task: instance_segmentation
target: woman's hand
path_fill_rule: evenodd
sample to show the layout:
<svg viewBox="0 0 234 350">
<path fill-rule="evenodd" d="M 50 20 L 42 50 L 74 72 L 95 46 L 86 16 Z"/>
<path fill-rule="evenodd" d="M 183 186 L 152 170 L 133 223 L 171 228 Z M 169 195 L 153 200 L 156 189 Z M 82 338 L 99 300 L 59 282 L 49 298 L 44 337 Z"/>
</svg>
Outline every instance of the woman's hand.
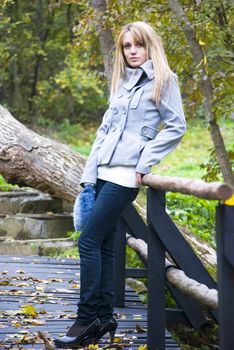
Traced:
<svg viewBox="0 0 234 350">
<path fill-rule="evenodd" d="M 136 181 L 137 185 L 141 185 L 140 186 L 144 183 L 142 183 L 142 177 L 146 174 L 136 173 Z"/>
</svg>

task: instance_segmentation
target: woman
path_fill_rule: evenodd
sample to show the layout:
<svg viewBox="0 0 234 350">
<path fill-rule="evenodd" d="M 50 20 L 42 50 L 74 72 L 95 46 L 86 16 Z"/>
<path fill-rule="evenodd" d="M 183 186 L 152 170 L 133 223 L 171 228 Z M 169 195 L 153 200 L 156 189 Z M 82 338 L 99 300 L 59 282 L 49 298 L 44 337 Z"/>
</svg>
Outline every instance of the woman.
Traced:
<svg viewBox="0 0 234 350">
<path fill-rule="evenodd" d="M 109 107 L 100 126 L 80 182 L 81 186 L 95 186 L 96 194 L 96 199 L 94 207 L 81 233 L 78 244 L 79 248 L 81 265 L 81 274 L 80 278 L 81 286 L 77 319 L 65 336 L 55 341 L 57 347 L 73 347 L 90 343 L 93 338 L 99 339 L 109 331 L 112 340 L 117 326 L 117 322 L 113 315 L 114 294 L 113 281 L 113 249 L 116 227 L 119 217 L 126 207 L 135 199 L 142 184 L 142 176 L 150 172 L 152 166 L 158 163 L 178 145 L 185 131 L 185 122 L 180 93 L 176 76 L 169 68 L 162 44 L 160 39 L 151 26 L 143 22 L 134 22 L 124 27 L 119 35 L 116 46 L 116 52 Z M 158 129 L 163 124 L 165 128 Z"/>
</svg>

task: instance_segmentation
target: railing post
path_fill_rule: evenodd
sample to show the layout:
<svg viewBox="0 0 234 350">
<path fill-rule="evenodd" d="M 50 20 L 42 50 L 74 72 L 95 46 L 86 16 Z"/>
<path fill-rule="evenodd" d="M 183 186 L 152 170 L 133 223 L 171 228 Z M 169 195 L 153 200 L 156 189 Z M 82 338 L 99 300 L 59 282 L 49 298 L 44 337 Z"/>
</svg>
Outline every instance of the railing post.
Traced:
<svg viewBox="0 0 234 350">
<path fill-rule="evenodd" d="M 148 327 L 147 328 L 148 335 L 147 346 L 147 350 L 165 350 L 165 328 L 166 324 L 165 309 L 165 249 L 154 229 L 152 228 L 151 221 L 153 219 L 154 201 L 153 199 L 155 190 L 148 188 L 147 191 L 147 217 L 149 229 L 148 259 L 148 297 L 147 320 Z M 165 203 L 165 192 L 161 191 L 156 191 L 162 198 Z"/>
<path fill-rule="evenodd" d="M 219 345 L 221 350 L 228 350 L 233 349 L 234 345 L 234 206 L 222 205 L 218 205 L 216 212 L 217 247 L 218 279 L 218 290 L 219 306 L 218 310 L 219 326 Z"/>
</svg>

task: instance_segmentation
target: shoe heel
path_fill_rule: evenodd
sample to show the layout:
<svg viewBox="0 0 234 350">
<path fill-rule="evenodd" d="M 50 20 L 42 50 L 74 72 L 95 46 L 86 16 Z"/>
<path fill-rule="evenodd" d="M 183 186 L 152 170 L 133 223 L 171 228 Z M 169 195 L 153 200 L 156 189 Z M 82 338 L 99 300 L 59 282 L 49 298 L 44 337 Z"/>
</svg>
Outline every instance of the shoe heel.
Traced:
<svg viewBox="0 0 234 350">
<path fill-rule="evenodd" d="M 110 336 L 110 342 L 111 344 L 114 343 L 115 334 L 115 330 L 113 331 L 111 331 L 109 332 Z"/>
<path fill-rule="evenodd" d="M 82 346 L 88 346 L 90 344 L 96 344 L 94 341 L 95 338 L 96 340 L 96 334 L 90 334 L 90 335 L 82 340 L 80 344 Z"/>
</svg>

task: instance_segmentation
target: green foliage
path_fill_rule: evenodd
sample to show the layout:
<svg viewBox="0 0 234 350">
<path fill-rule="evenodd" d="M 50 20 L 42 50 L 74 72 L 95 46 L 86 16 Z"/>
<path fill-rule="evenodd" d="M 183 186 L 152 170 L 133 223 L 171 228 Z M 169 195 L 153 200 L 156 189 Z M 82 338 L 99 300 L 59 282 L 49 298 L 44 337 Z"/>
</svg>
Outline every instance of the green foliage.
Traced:
<svg viewBox="0 0 234 350">
<path fill-rule="evenodd" d="M 79 248 L 67 248 L 66 250 L 58 253 L 56 252 L 55 254 L 54 252 L 48 255 L 55 257 L 72 258 L 79 258 L 78 249 Z"/>
<path fill-rule="evenodd" d="M 69 232 L 67 233 L 70 238 L 74 241 L 78 241 L 80 235 L 80 231 L 71 231 L 73 232 Z"/>
<path fill-rule="evenodd" d="M 131 247 L 126 246 L 126 266 L 131 267 L 144 267 L 144 265 L 142 261 L 140 259 L 135 251 L 130 248 Z"/>
<path fill-rule="evenodd" d="M 82 6 L 77 6 L 73 4 L 60 3 L 60 6 L 52 6 L 49 0 L 41 2 L 31 2 L 15 1 L 2 1 L 0 5 L 0 58 L 1 62 L 0 69 L 0 85 L 1 103 L 7 107 L 17 118 L 26 123 L 35 124 L 43 118 L 52 120 L 61 121 L 66 118 L 72 121 L 96 120 L 104 111 L 106 100 L 106 84 L 102 77 L 100 80 L 98 72 L 102 71 L 102 63 L 101 56 L 98 50 L 98 40 L 94 37 L 89 43 L 87 52 L 83 53 L 79 46 L 73 30 L 78 15 L 82 15 Z M 93 69 L 89 64 L 89 56 L 93 57 Z M 97 53 L 100 58 L 96 59 Z M 96 53 L 94 47 L 97 47 Z"/>
<path fill-rule="evenodd" d="M 145 21 L 151 24 L 162 37 L 166 50 L 169 62 L 172 68 L 179 76 L 185 103 L 186 115 L 189 117 L 203 117 L 204 113 L 202 103 L 202 95 L 200 82 L 202 73 L 201 64 L 195 64 L 187 40 L 178 20 L 171 10 L 167 0 L 163 0 L 155 2 L 150 2 L 145 0 L 137 1 L 127 1 L 120 3 L 116 0 L 111 0 L 107 2 L 107 11 L 101 15 L 103 22 L 103 27 L 111 28 L 114 38 L 116 38 L 122 26 L 133 21 Z M 180 2 L 195 32 L 196 39 L 202 49 L 206 70 L 206 74 L 210 76 L 214 87 L 214 96 L 212 108 L 217 118 L 229 117 L 231 108 L 233 104 L 232 61 L 234 48 L 232 41 L 232 29 L 233 23 L 232 8 L 227 0 L 223 1 L 221 5 L 220 0 L 198 1 L 190 2 L 181 0 Z M 81 39 L 79 43 L 84 49 L 88 54 L 90 44 L 97 33 L 95 22 L 97 15 L 88 3 L 82 3 L 82 16 L 79 15 L 79 25 L 76 27 L 77 33 Z M 81 45 L 84 40 L 85 45 Z"/>
<path fill-rule="evenodd" d="M 221 170 L 216 157 L 214 149 L 210 149 L 210 156 L 208 160 L 200 165 L 201 169 L 204 169 L 206 172 L 204 176 L 202 177 L 205 181 L 209 182 L 216 181 L 220 181 L 221 175 Z M 233 146 L 233 150 L 229 150 L 228 153 L 232 168 L 234 165 L 234 144 Z"/>
<path fill-rule="evenodd" d="M 66 0 L 59 2 L 47 0 L 43 2 L 11 1 L 5 0 L 0 3 L 0 56 L 1 63 L 0 70 L 0 83 L 1 103 L 8 107 L 12 113 L 23 121 L 34 124 L 42 118 L 54 120 L 61 122 L 67 118 L 71 123 L 92 121 L 100 118 L 106 108 L 107 94 L 107 86 L 103 72 L 103 59 L 97 35 L 96 14 L 87 1 Z M 103 26 L 110 28 L 115 38 L 123 25 L 132 21 L 141 20 L 151 23 L 156 30 L 162 37 L 166 50 L 169 62 L 173 70 L 179 75 L 187 117 L 203 117 L 202 96 L 200 82 L 201 69 L 199 65 L 195 66 L 187 40 L 166 0 L 161 0 L 156 2 L 140 1 L 125 1 L 120 3 L 116 0 L 109 0 L 107 4 L 107 12 L 101 17 L 104 21 Z M 232 61 L 233 53 L 232 35 L 233 18 L 229 1 L 210 0 L 203 2 L 180 1 L 195 31 L 196 38 L 203 50 L 207 73 L 211 76 L 214 87 L 214 98 L 212 108 L 217 118 L 229 117 L 233 98 L 233 85 Z"/>
<path fill-rule="evenodd" d="M 14 188 L 18 188 L 18 186 L 16 185 L 12 185 L 7 183 L 1 175 L 0 176 L 0 191 L 4 191 L 8 192 L 13 190 Z"/>
<path fill-rule="evenodd" d="M 90 125 L 89 127 L 84 127 L 84 125 L 80 123 L 76 124 L 71 124 L 69 119 L 65 119 L 62 123 L 57 126 L 53 123 L 52 129 L 47 130 L 47 135 L 52 138 L 64 143 L 68 144 L 78 152 L 85 156 L 88 156 L 90 152 L 92 144 L 96 136 L 96 130 L 98 126 L 94 126 Z M 46 123 L 42 128 L 44 132 Z"/>
<path fill-rule="evenodd" d="M 171 192 L 167 194 L 167 211 L 171 218 L 177 223 L 188 228 L 192 232 L 198 235 L 202 240 L 206 241 L 214 247 L 215 247 L 215 206 L 217 205 L 216 201 L 207 200 L 199 199 L 193 196 L 188 196 L 177 193 L 171 193 Z"/>
</svg>

